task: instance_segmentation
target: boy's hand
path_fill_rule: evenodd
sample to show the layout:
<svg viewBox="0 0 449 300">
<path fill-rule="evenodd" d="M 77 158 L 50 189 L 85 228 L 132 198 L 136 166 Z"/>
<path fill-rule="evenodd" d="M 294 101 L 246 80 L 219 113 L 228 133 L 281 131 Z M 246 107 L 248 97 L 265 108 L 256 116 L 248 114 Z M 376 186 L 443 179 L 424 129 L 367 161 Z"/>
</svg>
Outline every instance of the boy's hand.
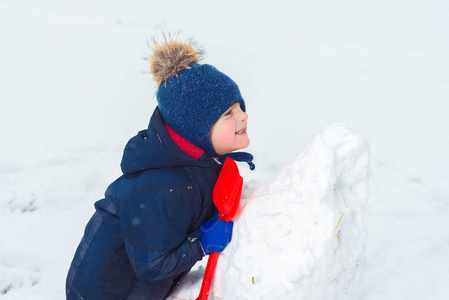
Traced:
<svg viewBox="0 0 449 300">
<path fill-rule="evenodd" d="M 228 222 L 219 220 L 218 215 L 205 222 L 198 230 L 202 235 L 200 241 L 203 249 L 206 255 L 209 255 L 210 252 L 222 252 L 230 241 L 232 240 L 233 223 L 232 221 Z"/>
</svg>

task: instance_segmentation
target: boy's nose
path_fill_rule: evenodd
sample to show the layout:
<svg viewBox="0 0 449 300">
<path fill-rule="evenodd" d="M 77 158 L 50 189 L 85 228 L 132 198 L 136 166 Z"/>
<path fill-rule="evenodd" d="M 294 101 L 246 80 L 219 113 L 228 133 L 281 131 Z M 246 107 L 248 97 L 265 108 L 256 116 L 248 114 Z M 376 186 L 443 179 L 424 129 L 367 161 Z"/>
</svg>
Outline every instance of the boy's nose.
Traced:
<svg viewBox="0 0 449 300">
<path fill-rule="evenodd" d="M 241 111 L 239 118 L 241 122 L 243 122 L 247 121 L 248 117 L 248 114 L 246 113 L 247 112 Z"/>
<path fill-rule="evenodd" d="M 238 110 L 238 120 L 242 122 L 245 122 L 248 118 L 248 114 L 241 109 L 241 107 L 239 107 Z"/>
</svg>

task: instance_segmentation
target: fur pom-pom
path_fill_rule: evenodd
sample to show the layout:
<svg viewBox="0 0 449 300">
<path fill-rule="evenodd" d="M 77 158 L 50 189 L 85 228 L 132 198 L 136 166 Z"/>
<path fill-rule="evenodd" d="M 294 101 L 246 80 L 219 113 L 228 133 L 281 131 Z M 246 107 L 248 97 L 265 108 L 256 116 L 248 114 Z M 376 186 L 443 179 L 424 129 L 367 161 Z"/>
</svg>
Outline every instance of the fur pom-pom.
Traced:
<svg viewBox="0 0 449 300">
<path fill-rule="evenodd" d="M 186 42 L 180 41 L 175 37 L 164 37 L 164 41 L 160 43 L 154 42 L 152 46 L 150 46 L 151 53 L 149 56 L 148 61 L 150 65 L 150 73 L 157 85 L 158 88 L 162 82 L 166 82 L 170 77 L 175 76 L 181 71 L 185 69 L 190 69 L 189 65 L 192 63 L 197 63 L 202 59 L 203 51 L 199 48 L 194 40 L 190 39 Z"/>
</svg>

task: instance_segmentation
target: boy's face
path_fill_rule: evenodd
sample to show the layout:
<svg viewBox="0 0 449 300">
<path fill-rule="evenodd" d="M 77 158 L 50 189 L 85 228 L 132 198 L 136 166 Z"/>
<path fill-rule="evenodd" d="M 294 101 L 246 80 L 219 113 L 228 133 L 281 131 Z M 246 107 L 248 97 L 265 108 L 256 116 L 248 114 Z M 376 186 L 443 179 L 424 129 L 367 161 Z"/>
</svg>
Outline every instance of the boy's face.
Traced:
<svg viewBox="0 0 449 300">
<path fill-rule="evenodd" d="M 247 125 L 248 115 L 244 112 L 242 110 L 239 103 L 235 103 L 224 113 L 220 117 L 214 125 L 211 130 L 210 136 L 212 144 L 216 153 L 222 155 L 229 153 L 236 150 L 246 148 L 250 143 L 247 132 Z"/>
</svg>

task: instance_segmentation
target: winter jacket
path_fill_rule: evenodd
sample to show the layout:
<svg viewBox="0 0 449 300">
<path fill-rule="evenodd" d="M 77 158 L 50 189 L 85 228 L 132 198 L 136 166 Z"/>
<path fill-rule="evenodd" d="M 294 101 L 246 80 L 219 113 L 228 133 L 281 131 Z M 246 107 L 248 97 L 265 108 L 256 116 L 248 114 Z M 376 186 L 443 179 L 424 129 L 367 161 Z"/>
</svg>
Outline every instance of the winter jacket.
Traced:
<svg viewBox="0 0 449 300">
<path fill-rule="evenodd" d="M 221 167 L 214 159 L 205 154 L 196 160 L 185 153 L 175 143 L 168 134 L 157 107 L 152 116 L 147 130 L 142 130 L 127 143 L 121 165 L 123 175 L 111 184 L 105 192 L 105 198 L 95 202 L 96 211 L 88 223 L 83 237 L 78 247 L 67 277 L 66 288 L 67 299 L 107 300 L 124 299 L 165 299 L 196 262 L 202 259 L 204 254 L 199 241 L 200 234 L 195 230 L 203 223 L 218 213 L 212 201 L 212 191 Z"/>
</svg>

